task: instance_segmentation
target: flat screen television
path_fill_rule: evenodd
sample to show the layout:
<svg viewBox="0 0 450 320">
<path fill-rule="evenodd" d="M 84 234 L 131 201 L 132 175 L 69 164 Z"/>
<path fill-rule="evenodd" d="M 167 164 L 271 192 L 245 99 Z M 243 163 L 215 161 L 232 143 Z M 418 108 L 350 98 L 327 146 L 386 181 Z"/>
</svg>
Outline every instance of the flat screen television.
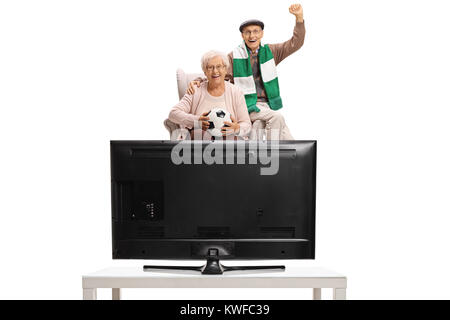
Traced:
<svg viewBox="0 0 450 320">
<path fill-rule="evenodd" d="M 279 259 L 315 259 L 316 149 L 316 141 L 290 141 L 268 142 L 242 141 L 210 141 L 111 141 L 112 231 L 112 247 L 113 259 L 206 259 L 207 264 L 200 267 L 173 267 L 179 269 L 198 270 L 208 274 L 221 273 L 228 270 L 242 270 L 248 267 L 225 267 L 218 261 L 225 259 L 256 260 Z M 170 266 L 144 266 L 145 270 L 156 268 L 173 268 Z"/>
</svg>

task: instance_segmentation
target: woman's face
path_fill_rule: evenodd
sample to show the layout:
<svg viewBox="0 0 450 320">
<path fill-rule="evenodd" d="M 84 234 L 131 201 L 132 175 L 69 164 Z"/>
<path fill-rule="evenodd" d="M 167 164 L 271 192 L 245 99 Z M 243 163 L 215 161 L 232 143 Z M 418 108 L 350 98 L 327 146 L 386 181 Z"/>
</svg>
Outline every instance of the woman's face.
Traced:
<svg viewBox="0 0 450 320">
<path fill-rule="evenodd" d="M 223 83 L 225 78 L 226 72 L 225 66 L 221 57 L 217 56 L 209 60 L 205 68 L 205 74 L 208 80 L 211 84 L 219 84 Z"/>
</svg>

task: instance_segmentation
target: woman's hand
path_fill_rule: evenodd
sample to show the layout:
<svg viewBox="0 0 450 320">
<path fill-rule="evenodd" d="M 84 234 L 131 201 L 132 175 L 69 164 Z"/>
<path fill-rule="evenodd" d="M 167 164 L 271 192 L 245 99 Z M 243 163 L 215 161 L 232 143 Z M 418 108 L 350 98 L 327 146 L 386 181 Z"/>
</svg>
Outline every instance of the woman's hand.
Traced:
<svg viewBox="0 0 450 320">
<path fill-rule="evenodd" d="M 233 116 L 231 116 L 232 123 L 226 121 L 224 122 L 225 126 L 222 127 L 221 131 L 223 136 L 226 136 L 231 134 L 235 134 L 239 133 L 240 127 L 240 126 L 235 120 Z"/>
<path fill-rule="evenodd" d="M 204 113 L 198 118 L 199 122 L 201 122 L 202 130 L 205 131 L 209 128 L 210 124 L 208 121 L 209 119 L 210 118 L 206 116 L 211 112 L 209 111 Z"/>
</svg>

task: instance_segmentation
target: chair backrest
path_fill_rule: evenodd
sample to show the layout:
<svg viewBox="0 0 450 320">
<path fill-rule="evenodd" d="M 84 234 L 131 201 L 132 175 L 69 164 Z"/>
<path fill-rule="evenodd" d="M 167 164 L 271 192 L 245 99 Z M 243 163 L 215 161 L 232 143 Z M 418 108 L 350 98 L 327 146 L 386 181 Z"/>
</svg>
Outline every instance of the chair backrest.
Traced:
<svg viewBox="0 0 450 320">
<path fill-rule="evenodd" d="M 176 72 L 177 76 L 177 80 L 179 99 L 180 99 L 184 96 L 188 87 L 189 82 L 199 77 L 205 77 L 204 74 L 200 73 L 185 73 L 180 67 Z"/>
</svg>

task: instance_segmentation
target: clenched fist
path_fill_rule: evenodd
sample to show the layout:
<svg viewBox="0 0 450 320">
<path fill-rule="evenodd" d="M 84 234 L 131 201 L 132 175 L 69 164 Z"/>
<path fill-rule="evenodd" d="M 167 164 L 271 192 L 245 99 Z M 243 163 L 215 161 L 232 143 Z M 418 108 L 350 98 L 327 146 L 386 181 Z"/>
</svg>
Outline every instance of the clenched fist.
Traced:
<svg viewBox="0 0 450 320">
<path fill-rule="evenodd" d="M 296 21 L 302 23 L 303 21 L 303 9 L 301 5 L 299 4 L 292 4 L 289 8 L 289 12 L 294 15 L 296 16 Z"/>
</svg>

